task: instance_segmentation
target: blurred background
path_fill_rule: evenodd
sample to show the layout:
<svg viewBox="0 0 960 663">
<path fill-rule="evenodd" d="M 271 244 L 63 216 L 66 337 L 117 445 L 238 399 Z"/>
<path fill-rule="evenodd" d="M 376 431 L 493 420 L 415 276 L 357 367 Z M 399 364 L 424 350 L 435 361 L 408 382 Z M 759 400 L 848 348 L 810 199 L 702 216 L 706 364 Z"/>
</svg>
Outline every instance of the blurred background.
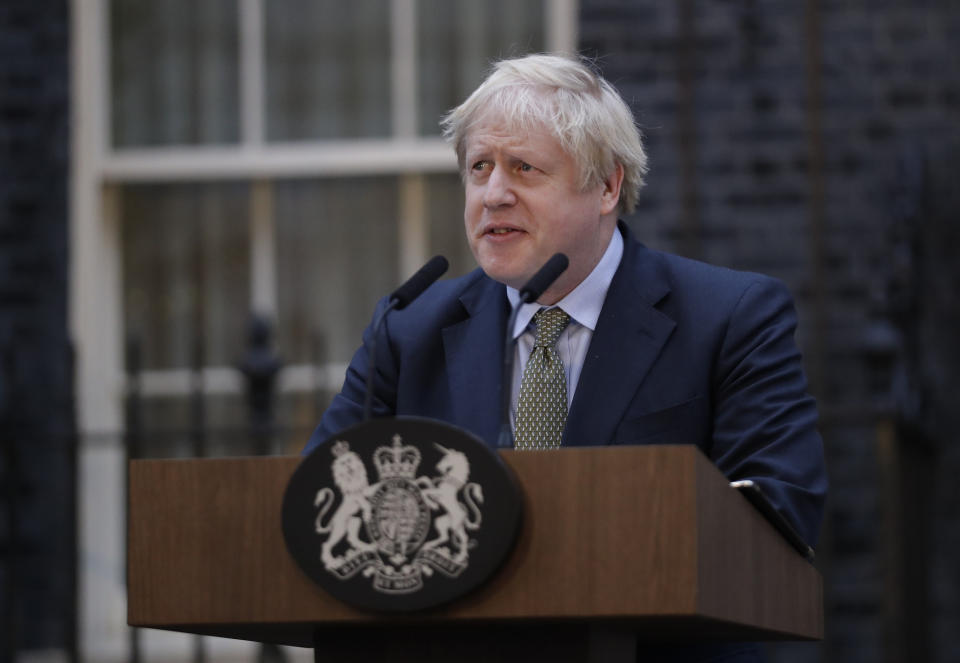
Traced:
<svg viewBox="0 0 960 663">
<path fill-rule="evenodd" d="M 648 144 L 652 172 L 630 225 L 648 246 L 785 279 L 797 298 L 807 372 L 820 412 L 832 490 L 816 562 L 825 578 L 826 640 L 769 647 L 771 661 L 960 661 L 960 342 L 960 225 L 960 4 L 954 0 L 473 0 L 4 0 L 0 7 L 0 661 L 193 661 L 312 660 L 307 650 L 263 651 L 254 646 L 128 629 L 125 624 L 125 470 L 127 458 L 294 454 L 302 447 L 339 382 L 376 302 L 436 252 L 448 256 L 455 276 L 474 267 L 462 235 L 462 196 L 453 151 L 439 139 L 438 118 L 478 85 L 491 58 L 543 51 L 579 52 L 592 57 L 632 106 Z"/>
</svg>

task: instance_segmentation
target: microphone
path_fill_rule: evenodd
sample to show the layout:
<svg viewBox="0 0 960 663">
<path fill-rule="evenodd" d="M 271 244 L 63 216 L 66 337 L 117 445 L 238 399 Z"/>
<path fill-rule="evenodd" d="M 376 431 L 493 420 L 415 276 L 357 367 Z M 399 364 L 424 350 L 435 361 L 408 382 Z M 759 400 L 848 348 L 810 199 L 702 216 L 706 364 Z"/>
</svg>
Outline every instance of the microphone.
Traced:
<svg viewBox="0 0 960 663">
<path fill-rule="evenodd" d="M 531 279 L 527 282 L 519 292 L 522 303 L 530 303 L 536 301 L 553 283 L 568 266 L 569 262 L 568 257 L 562 253 L 556 253 L 551 257 Z"/>
<path fill-rule="evenodd" d="M 502 386 L 501 428 L 497 444 L 499 448 L 513 448 L 513 437 L 510 416 L 511 396 L 513 377 L 514 355 L 512 349 L 513 331 L 520 308 L 519 304 L 513 309 L 509 318 L 505 335 Z M 569 263 L 568 257 L 562 253 L 555 253 L 518 292 L 522 303 L 531 303 L 537 300 L 556 280 L 567 268 Z"/>
<path fill-rule="evenodd" d="M 438 255 L 432 258 L 411 277 L 391 294 L 389 301 L 392 309 L 401 310 L 415 299 L 443 274 L 448 270 L 448 261 L 444 256 Z"/>
<path fill-rule="evenodd" d="M 374 372 L 376 356 L 376 344 L 380 329 L 388 313 L 393 310 L 402 310 L 425 291 L 428 287 L 448 270 L 448 260 L 439 254 L 431 259 L 412 276 L 392 293 L 389 297 L 387 305 L 374 321 L 371 335 L 366 388 L 364 402 L 364 421 L 370 420 L 371 416 Z"/>
</svg>

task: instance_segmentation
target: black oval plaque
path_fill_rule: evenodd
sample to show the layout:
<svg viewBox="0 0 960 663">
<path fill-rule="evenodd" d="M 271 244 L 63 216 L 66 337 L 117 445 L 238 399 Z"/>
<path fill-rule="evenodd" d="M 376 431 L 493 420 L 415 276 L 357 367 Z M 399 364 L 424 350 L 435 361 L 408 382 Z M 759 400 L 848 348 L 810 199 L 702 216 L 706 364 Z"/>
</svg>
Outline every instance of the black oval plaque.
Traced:
<svg viewBox="0 0 960 663">
<path fill-rule="evenodd" d="M 496 571 L 512 548 L 519 529 L 522 499 L 516 479 L 497 454 L 478 438 L 464 430 L 436 420 L 412 417 L 375 419 L 344 430 L 319 445 L 294 471 L 283 498 L 282 528 L 289 552 L 307 575 L 336 598 L 362 609 L 389 611 L 420 610 L 446 603 L 478 587 Z"/>
</svg>

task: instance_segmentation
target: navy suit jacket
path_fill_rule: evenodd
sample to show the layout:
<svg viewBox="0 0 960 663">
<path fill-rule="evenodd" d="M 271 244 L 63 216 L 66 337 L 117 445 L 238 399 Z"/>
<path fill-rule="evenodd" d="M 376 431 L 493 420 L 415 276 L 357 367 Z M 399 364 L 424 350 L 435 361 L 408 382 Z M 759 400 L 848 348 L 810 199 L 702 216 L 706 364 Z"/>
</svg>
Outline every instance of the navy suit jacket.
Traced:
<svg viewBox="0 0 960 663">
<path fill-rule="evenodd" d="M 569 412 L 563 446 L 675 443 L 697 444 L 729 479 L 754 479 L 809 544 L 816 544 L 826 488 L 822 443 L 816 428 L 817 410 L 807 387 L 794 335 L 797 314 L 784 284 L 763 275 L 732 271 L 644 248 L 621 222 L 625 243 L 624 255 L 612 281 L 595 330 Z M 478 270 L 459 278 L 438 282 L 405 309 L 389 315 L 378 339 L 373 403 L 374 415 L 416 415 L 435 418 L 463 427 L 496 447 L 500 425 L 502 377 L 505 329 L 509 313 L 505 287 Z M 371 328 L 348 368 L 341 392 L 333 400 L 304 452 L 362 418 Z M 387 304 L 381 300 L 376 314 Z"/>
</svg>

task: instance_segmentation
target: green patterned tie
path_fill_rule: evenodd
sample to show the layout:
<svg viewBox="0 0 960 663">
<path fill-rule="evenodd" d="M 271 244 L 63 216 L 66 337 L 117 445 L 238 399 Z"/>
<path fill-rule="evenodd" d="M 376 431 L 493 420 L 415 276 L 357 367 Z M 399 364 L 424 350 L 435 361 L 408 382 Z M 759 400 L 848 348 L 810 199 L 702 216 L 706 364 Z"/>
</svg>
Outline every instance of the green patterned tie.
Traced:
<svg viewBox="0 0 960 663">
<path fill-rule="evenodd" d="M 534 345 L 523 373 L 518 401 L 515 438 L 515 448 L 523 450 L 559 448 L 567 415 L 567 388 L 564 366 L 555 347 L 556 341 L 569 322 L 569 315 L 559 308 L 540 309 L 534 317 L 536 332 Z"/>
</svg>

